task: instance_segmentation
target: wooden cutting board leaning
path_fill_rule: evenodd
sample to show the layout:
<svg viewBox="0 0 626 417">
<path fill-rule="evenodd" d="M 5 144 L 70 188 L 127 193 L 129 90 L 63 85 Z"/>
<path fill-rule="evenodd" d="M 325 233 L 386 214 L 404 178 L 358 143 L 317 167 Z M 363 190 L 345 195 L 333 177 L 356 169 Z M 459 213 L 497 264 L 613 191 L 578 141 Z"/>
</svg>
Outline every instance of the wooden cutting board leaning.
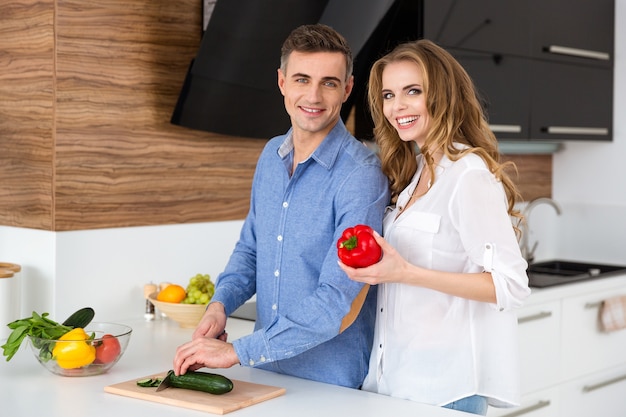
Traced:
<svg viewBox="0 0 626 417">
<path fill-rule="evenodd" d="M 222 415 L 280 396 L 286 392 L 285 388 L 252 383 L 244 381 L 233 380 L 233 390 L 225 394 L 217 395 L 204 392 L 170 387 L 157 393 L 155 387 L 141 387 L 137 385 L 137 381 L 156 377 L 163 378 L 167 373 L 160 374 L 137 378 L 132 380 L 111 385 L 104 387 L 105 392 L 164 404 Z"/>
</svg>

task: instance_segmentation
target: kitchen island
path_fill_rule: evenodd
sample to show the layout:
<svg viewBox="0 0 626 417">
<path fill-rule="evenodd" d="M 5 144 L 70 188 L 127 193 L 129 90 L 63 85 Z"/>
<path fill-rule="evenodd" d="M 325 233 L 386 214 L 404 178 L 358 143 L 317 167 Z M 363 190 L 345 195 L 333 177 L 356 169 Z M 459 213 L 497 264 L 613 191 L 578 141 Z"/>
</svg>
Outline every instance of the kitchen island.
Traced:
<svg viewBox="0 0 626 417">
<path fill-rule="evenodd" d="M 193 417 L 212 415 L 204 412 L 117 395 L 105 392 L 103 387 L 164 372 L 172 367 L 172 360 L 177 347 L 191 338 L 192 330 L 180 328 L 177 324 L 165 318 L 151 321 L 136 318 L 120 322 L 131 326 L 133 330 L 129 345 L 123 357 L 107 374 L 87 377 L 63 377 L 51 374 L 38 363 L 26 341 L 10 362 L 0 360 L 0 402 L 3 410 L 2 415 L 17 417 L 43 416 L 48 417 L 101 417 L 108 416 Z M 232 379 L 286 388 L 284 395 L 229 413 L 236 417 L 351 416 L 368 417 L 395 416 L 426 417 L 467 416 L 468 414 L 348 388 L 325 384 L 266 371 L 239 366 L 216 371 Z M 226 330 L 231 341 L 251 332 L 254 322 L 230 318 Z"/>
</svg>

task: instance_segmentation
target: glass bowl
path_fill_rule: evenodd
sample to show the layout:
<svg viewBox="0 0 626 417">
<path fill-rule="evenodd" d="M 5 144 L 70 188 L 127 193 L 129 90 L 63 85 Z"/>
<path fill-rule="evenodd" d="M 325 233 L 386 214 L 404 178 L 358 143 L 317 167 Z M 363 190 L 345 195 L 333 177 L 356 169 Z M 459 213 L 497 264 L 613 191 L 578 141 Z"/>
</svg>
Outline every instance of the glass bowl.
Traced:
<svg viewBox="0 0 626 417">
<path fill-rule="evenodd" d="M 95 322 L 86 326 L 85 331 L 90 338 L 86 340 L 57 340 L 28 336 L 32 352 L 41 365 L 53 374 L 72 377 L 97 375 L 105 373 L 117 363 L 124 353 L 128 345 L 132 331 L 131 327 L 122 324 Z M 90 358 L 90 354 L 84 355 L 84 351 L 95 351 L 94 361 L 81 366 L 75 366 L 67 361 L 62 361 L 62 367 L 53 354 L 54 351 L 58 355 L 62 350 L 65 358 L 86 357 Z"/>
</svg>

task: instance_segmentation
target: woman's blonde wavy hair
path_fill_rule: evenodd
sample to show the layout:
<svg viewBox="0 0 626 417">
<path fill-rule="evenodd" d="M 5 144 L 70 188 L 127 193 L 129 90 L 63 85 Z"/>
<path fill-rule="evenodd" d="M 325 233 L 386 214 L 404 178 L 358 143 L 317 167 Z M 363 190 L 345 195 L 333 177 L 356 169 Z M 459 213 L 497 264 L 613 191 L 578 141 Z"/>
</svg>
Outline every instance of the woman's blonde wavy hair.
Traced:
<svg viewBox="0 0 626 417">
<path fill-rule="evenodd" d="M 441 149 L 450 160 L 455 161 L 469 153 L 474 153 L 480 156 L 497 179 L 502 182 L 507 196 L 509 215 L 521 221 L 521 213 L 514 207 L 520 196 L 514 183 L 504 170 L 508 167 L 516 169 L 512 162 L 501 163 L 497 140 L 489 127 L 473 82 L 459 62 L 448 52 L 431 41 L 423 39 L 398 45 L 395 49 L 375 62 L 371 68 L 368 89 L 368 97 L 370 109 L 374 124 L 374 135 L 379 148 L 383 171 L 390 181 L 392 202 L 395 203 L 400 192 L 409 184 L 417 169 L 416 154 L 422 152 L 433 181 L 435 177 L 432 154 Z M 418 150 L 413 142 L 406 142 L 401 140 L 395 128 L 391 125 L 383 114 L 382 73 L 387 65 L 399 61 L 406 61 L 414 63 L 421 69 L 423 77 L 423 86 L 427 108 L 430 118 L 430 128 L 424 146 Z M 457 149 L 453 143 L 461 143 L 467 145 L 467 149 Z"/>
</svg>

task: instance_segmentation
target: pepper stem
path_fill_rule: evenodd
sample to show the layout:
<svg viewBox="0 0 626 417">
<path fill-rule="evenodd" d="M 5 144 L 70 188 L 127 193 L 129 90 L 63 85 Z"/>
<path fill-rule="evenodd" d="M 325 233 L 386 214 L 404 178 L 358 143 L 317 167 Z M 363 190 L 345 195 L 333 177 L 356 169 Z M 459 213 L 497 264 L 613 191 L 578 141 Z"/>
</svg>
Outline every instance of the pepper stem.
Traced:
<svg viewBox="0 0 626 417">
<path fill-rule="evenodd" d="M 340 244 L 340 247 L 349 250 L 355 249 L 357 246 L 357 237 L 355 236 L 351 236 L 350 238 L 344 241 Z"/>
</svg>

